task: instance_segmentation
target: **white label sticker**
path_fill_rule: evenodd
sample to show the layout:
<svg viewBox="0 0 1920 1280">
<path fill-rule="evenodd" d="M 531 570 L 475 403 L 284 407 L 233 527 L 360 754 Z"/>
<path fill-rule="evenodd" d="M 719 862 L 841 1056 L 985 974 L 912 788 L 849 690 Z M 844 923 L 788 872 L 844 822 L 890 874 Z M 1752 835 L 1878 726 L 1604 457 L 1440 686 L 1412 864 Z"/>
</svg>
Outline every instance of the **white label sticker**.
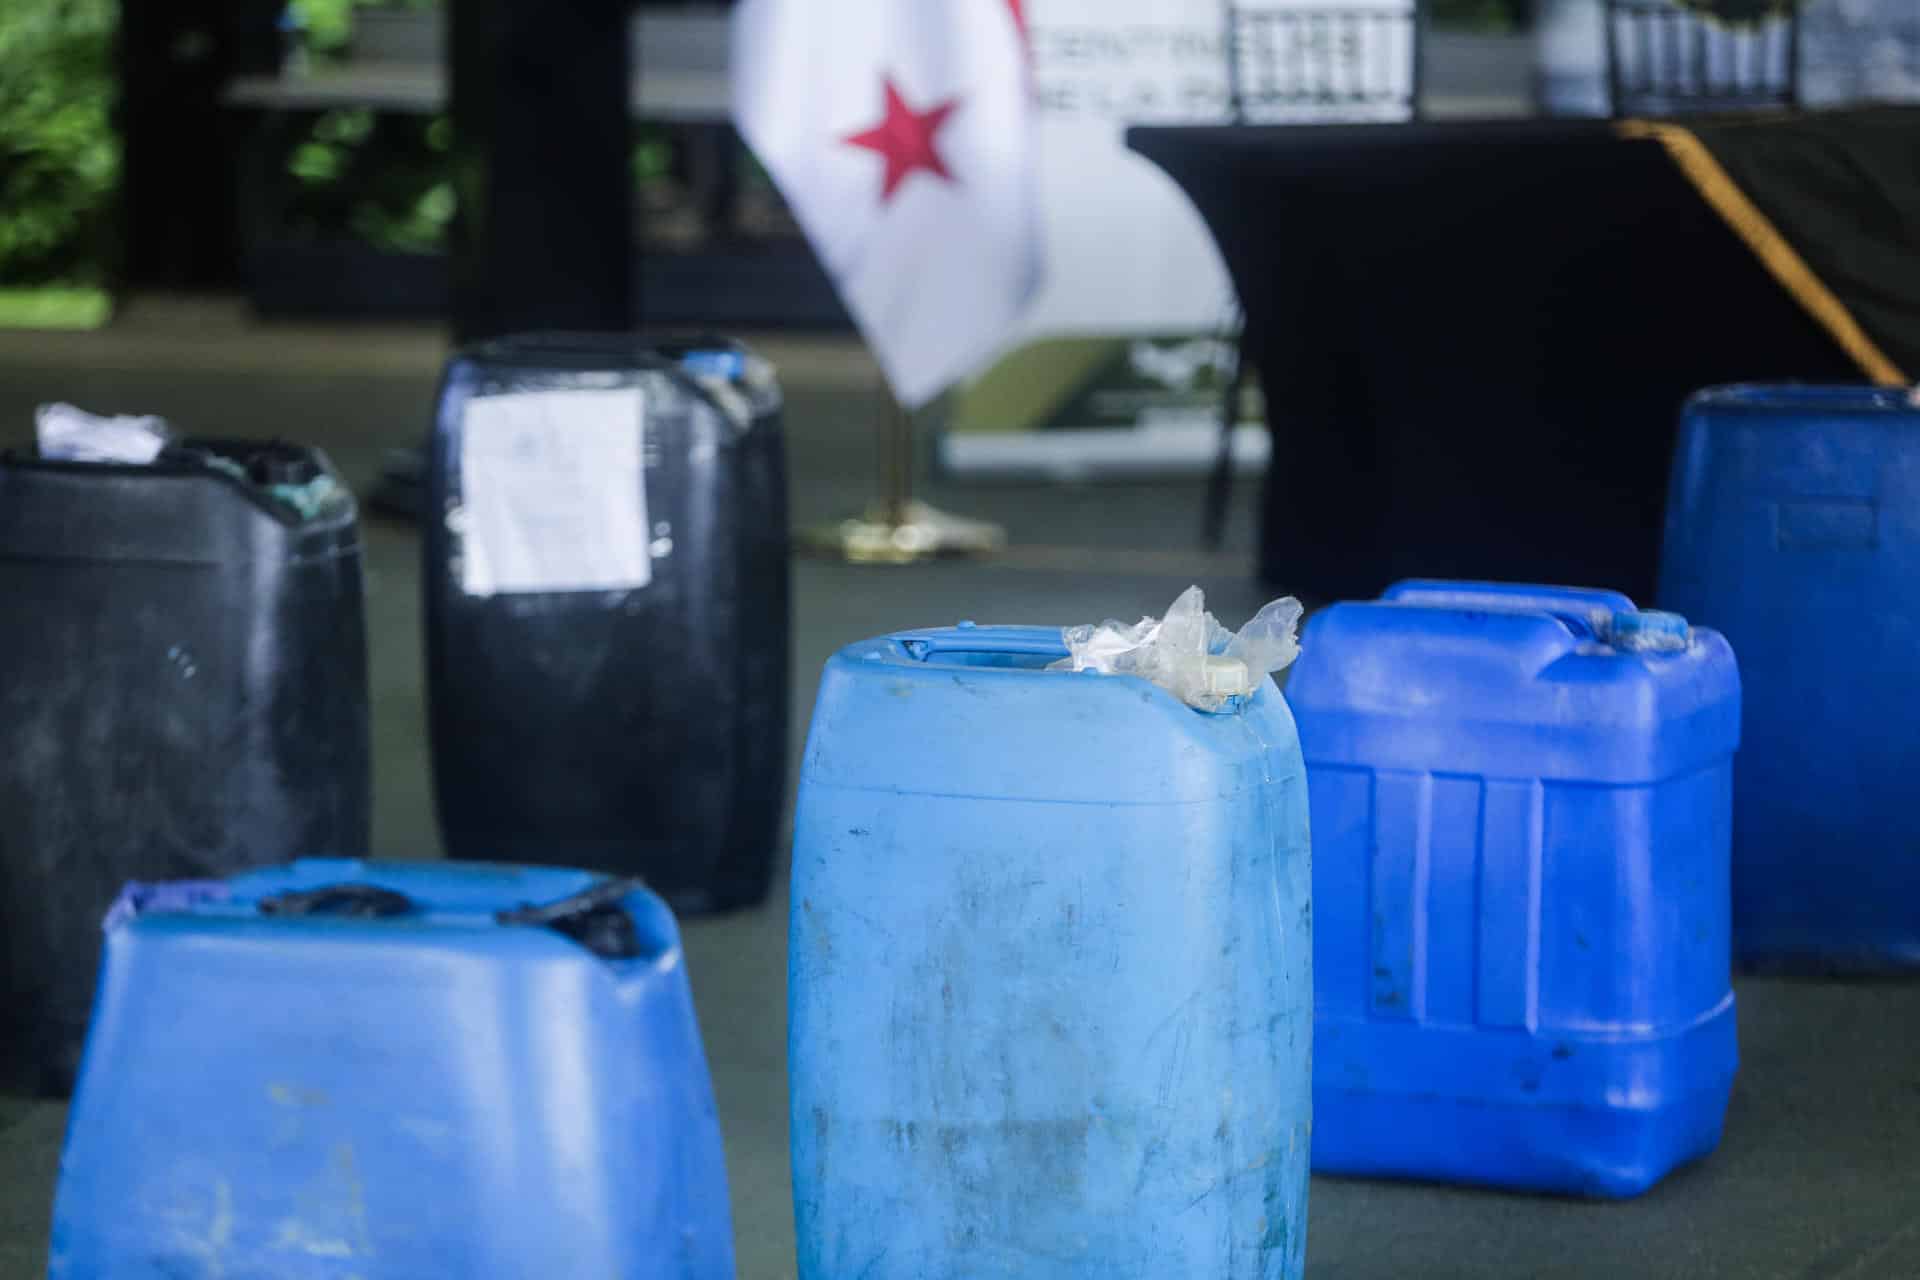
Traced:
<svg viewBox="0 0 1920 1280">
<path fill-rule="evenodd" d="M 461 463 L 463 559 L 462 586 L 471 595 L 632 590 L 649 584 L 651 573 L 643 455 L 645 412 L 640 388 L 611 390 L 544 391 L 484 397 L 470 401 L 465 411 Z"/>
</svg>

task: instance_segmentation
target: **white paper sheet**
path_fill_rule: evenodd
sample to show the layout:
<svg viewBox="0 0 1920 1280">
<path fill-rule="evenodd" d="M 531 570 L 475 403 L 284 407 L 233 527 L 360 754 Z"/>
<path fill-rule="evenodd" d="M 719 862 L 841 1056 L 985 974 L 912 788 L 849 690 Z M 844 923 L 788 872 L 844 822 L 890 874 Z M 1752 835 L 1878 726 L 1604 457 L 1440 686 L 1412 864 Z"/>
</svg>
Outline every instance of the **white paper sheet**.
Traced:
<svg viewBox="0 0 1920 1280">
<path fill-rule="evenodd" d="M 613 390 L 538 391 L 477 398 L 466 406 L 461 457 L 462 588 L 473 595 L 633 590 L 651 582 L 651 563 L 644 477 L 645 404 L 638 387 Z"/>
</svg>

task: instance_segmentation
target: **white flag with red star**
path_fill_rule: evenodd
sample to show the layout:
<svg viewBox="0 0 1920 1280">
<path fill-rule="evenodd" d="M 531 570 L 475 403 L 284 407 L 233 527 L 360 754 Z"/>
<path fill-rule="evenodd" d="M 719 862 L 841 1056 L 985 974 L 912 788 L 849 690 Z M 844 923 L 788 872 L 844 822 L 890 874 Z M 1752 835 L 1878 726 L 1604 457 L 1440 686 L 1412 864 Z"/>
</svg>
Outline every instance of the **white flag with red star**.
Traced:
<svg viewBox="0 0 1920 1280">
<path fill-rule="evenodd" d="M 743 0 L 734 15 L 732 74 L 736 126 L 772 176 L 829 273 L 903 405 L 916 408 L 987 362 L 1010 338 L 1042 275 L 1035 111 L 1021 0 Z"/>
</svg>

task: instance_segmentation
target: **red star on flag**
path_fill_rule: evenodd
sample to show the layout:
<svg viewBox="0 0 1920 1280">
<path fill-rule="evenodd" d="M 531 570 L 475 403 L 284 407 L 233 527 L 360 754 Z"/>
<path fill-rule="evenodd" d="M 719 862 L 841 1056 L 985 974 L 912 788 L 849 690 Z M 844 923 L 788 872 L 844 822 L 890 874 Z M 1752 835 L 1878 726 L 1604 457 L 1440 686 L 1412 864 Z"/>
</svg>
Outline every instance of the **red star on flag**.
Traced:
<svg viewBox="0 0 1920 1280">
<path fill-rule="evenodd" d="M 903 406 L 918 408 L 984 366 L 1014 339 L 1045 278 L 1046 232 L 1040 193 L 1040 110 L 1027 27 L 1036 9 L 1024 0 L 732 0 L 731 82 L 735 122 L 804 231 Z"/>
<path fill-rule="evenodd" d="M 916 112 L 908 105 L 890 76 L 884 76 L 885 107 L 883 120 L 876 126 L 842 139 L 845 143 L 874 151 L 885 159 L 885 167 L 881 203 L 888 203 L 906 178 L 919 169 L 949 181 L 955 181 L 935 146 L 935 135 L 960 104 L 959 98 L 951 98 L 922 112 Z"/>
</svg>

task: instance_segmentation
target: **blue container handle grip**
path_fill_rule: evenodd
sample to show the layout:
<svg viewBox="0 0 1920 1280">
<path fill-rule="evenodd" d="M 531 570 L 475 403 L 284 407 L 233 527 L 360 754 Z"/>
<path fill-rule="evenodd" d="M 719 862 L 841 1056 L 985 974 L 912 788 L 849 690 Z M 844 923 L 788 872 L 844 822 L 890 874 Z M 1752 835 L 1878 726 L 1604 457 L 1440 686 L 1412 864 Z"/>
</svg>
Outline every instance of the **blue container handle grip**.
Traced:
<svg viewBox="0 0 1920 1280">
<path fill-rule="evenodd" d="M 1577 622 L 1582 629 L 1590 629 L 1589 619 L 1597 608 L 1610 614 L 1637 612 L 1634 602 L 1623 594 L 1612 590 L 1491 582 L 1456 582 L 1414 579 L 1397 583 L 1381 596 L 1383 600 L 1409 604 L 1497 612 L 1538 612 Z"/>
<path fill-rule="evenodd" d="M 391 889 L 365 883 L 342 883 L 306 890 L 291 890 L 261 899 L 257 905 L 258 914 L 285 917 L 325 917 L 361 919 L 394 917 L 414 913 L 416 904 L 407 895 Z"/>
<path fill-rule="evenodd" d="M 644 880 L 638 877 L 607 878 L 565 899 L 540 905 L 529 905 L 496 912 L 496 922 L 505 926 L 530 926 L 550 929 L 570 938 L 606 960 L 637 959 L 647 953 L 633 919 L 624 906 L 626 899 L 647 889 Z"/>
<path fill-rule="evenodd" d="M 892 638 L 909 656 L 917 660 L 953 653 L 981 653 L 1041 656 L 1053 658 L 1067 657 L 1068 653 L 1061 631 L 1056 628 L 1024 626 L 977 627 L 968 621 L 955 627 L 896 634 Z"/>
</svg>

